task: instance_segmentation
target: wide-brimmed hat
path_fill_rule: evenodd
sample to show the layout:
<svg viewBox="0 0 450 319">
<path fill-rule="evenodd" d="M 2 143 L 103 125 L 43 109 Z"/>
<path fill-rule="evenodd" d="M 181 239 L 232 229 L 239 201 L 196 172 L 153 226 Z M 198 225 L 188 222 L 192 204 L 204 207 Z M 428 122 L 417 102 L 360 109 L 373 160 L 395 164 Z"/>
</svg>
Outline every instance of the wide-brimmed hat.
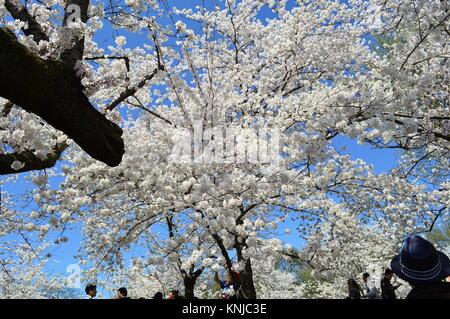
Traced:
<svg viewBox="0 0 450 319">
<path fill-rule="evenodd" d="M 399 255 L 395 256 L 391 262 L 391 268 L 396 275 L 402 279 L 412 284 L 426 284 L 438 282 L 450 275 L 450 258 L 445 254 L 436 250 L 432 244 L 418 235 L 414 235 L 407 238 L 404 242 Z"/>
</svg>

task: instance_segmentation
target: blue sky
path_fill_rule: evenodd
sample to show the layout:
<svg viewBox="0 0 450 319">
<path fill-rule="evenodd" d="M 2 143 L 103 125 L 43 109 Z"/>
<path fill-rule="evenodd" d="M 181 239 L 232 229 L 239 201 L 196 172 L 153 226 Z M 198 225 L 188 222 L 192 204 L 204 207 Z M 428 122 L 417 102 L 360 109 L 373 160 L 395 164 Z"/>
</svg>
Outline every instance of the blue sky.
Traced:
<svg viewBox="0 0 450 319">
<path fill-rule="evenodd" d="M 345 146 L 352 159 L 361 159 L 368 163 L 373 165 L 376 173 L 388 172 L 391 168 L 395 166 L 397 151 L 390 149 L 378 150 L 380 149 L 372 149 L 369 145 L 363 146 L 359 145 L 354 141 L 342 136 L 339 136 L 333 139 L 333 144 L 338 151 Z M 78 230 L 72 231 L 65 233 L 69 238 L 69 242 L 64 244 L 57 250 L 52 250 L 52 260 L 47 266 L 48 271 L 60 273 L 65 273 L 68 265 L 76 263 L 78 261 L 72 257 L 76 255 L 82 239 L 81 235 Z M 104 48 L 113 43 L 116 36 L 121 35 L 127 36 L 127 43 L 125 47 L 133 48 L 138 46 L 143 47 L 143 42 L 146 37 L 142 35 L 135 35 L 119 30 L 112 29 L 105 22 L 105 29 L 100 32 L 96 35 L 95 40 Z M 295 247 L 299 247 L 301 244 L 295 231 L 296 227 L 292 222 L 288 221 L 278 227 L 280 234 L 279 238 Z M 18 183 L 6 185 L 2 191 L 17 194 L 23 193 L 26 188 L 33 186 L 25 181 L 24 177 L 31 173 L 23 173 Z M 171 8 L 175 6 L 178 8 L 189 8 L 197 5 L 200 1 L 186 0 L 167 0 L 168 6 Z M 262 20 L 270 15 L 269 10 L 264 10 L 261 16 Z M 282 231 L 286 228 L 290 228 L 292 231 L 291 235 L 287 235 Z M 52 182 L 52 187 L 56 187 L 60 180 L 57 179 Z M 214 5 L 219 1 L 206 1 L 207 4 Z M 35 208 L 31 204 L 26 210 L 32 211 Z M 165 18 L 163 20 L 170 24 L 173 24 L 169 19 Z M 194 26 L 193 30 L 201 31 L 201 27 L 195 28 Z M 187 21 L 188 26 L 193 26 Z M 62 165 L 59 162 L 58 166 Z"/>
</svg>

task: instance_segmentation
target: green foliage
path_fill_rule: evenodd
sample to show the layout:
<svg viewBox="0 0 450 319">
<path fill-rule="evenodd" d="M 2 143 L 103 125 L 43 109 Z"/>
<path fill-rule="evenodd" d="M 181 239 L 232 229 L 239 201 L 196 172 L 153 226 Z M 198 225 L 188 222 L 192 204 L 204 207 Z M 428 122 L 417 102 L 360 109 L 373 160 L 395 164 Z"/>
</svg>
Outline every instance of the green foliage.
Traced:
<svg viewBox="0 0 450 319">
<path fill-rule="evenodd" d="M 444 224 L 437 227 L 434 227 L 432 231 L 426 235 L 427 240 L 431 241 L 437 248 L 444 249 L 447 247 L 450 247 L 450 221 L 448 221 L 444 223 Z"/>
<path fill-rule="evenodd" d="M 295 259 L 280 257 L 275 264 L 275 269 L 283 271 L 290 273 L 294 275 L 297 283 L 305 282 L 313 279 L 311 274 L 312 268 L 305 263 Z M 294 255 L 298 255 L 298 251 L 294 247 L 291 252 Z"/>
</svg>

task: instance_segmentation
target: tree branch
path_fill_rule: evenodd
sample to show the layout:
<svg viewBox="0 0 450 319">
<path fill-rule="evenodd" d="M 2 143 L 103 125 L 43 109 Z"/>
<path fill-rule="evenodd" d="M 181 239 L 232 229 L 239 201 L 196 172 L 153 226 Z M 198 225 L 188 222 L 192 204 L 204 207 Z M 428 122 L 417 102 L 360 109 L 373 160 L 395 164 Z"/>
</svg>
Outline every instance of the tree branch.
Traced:
<svg viewBox="0 0 450 319">
<path fill-rule="evenodd" d="M 26 47 L 18 42 L 14 34 L 6 28 L 0 28 L 0 68 L 2 72 L 0 79 L 0 96 L 5 98 L 29 112 L 36 114 L 55 128 L 64 132 L 92 157 L 111 166 L 117 166 L 121 161 L 124 151 L 124 145 L 121 128 L 107 119 L 106 117 L 93 107 L 84 93 L 79 79 L 75 76 L 74 71 L 59 61 L 46 61 L 35 55 Z"/>
<path fill-rule="evenodd" d="M 47 153 L 47 157 L 43 160 L 39 158 L 31 151 L 25 151 L 20 153 L 0 154 L 0 175 L 12 174 L 25 172 L 35 170 L 40 170 L 53 167 L 58 160 L 65 149 L 69 146 L 66 142 L 62 142 L 55 145 L 51 152 Z M 12 163 L 16 161 L 23 162 L 25 165 L 22 169 L 16 170 L 11 167 Z"/>
<path fill-rule="evenodd" d="M 157 74 L 158 68 L 154 69 L 152 73 L 144 77 L 144 79 L 139 82 L 135 87 L 129 88 L 122 92 L 119 97 L 110 104 L 107 108 L 107 110 L 111 111 L 112 110 L 118 105 L 128 98 L 129 97 L 133 95 L 149 81 Z"/>
<path fill-rule="evenodd" d="M 75 38 L 70 41 L 75 41 L 74 45 L 61 53 L 59 59 L 64 63 L 70 68 L 73 69 L 75 66 L 78 60 L 82 60 L 83 56 L 84 48 L 84 36 L 79 37 L 81 38 L 75 39 Z M 80 10 L 80 17 L 75 17 L 81 19 L 81 22 L 86 23 L 88 19 L 88 14 L 89 0 L 66 0 L 65 12 L 63 20 L 63 27 L 70 28 L 70 23 L 69 18 L 71 18 L 75 11 L 71 11 L 76 5 Z"/>
<path fill-rule="evenodd" d="M 133 95 L 140 89 L 145 86 L 146 83 L 152 79 L 156 75 L 159 70 L 164 71 L 165 69 L 164 64 L 163 66 L 161 58 L 162 60 L 161 52 L 159 46 L 156 41 L 156 37 L 154 35 L 153 37 L 155 44 L 157 56 L 157 68 L 154 69 L 150 74 L 146 76 L 134 87 L 126 89 L 125 91 L 120 94 L 118 98 L 111 103 L 106 109 L 110 111 L 129 97 Z"/>
<path fill-rule="evenodd" d="M 26 36 L 33 36 L 34 41 L 38 44 L 41 40 L 45 41 L 49 41 L 48 37 L 43 31 L 40 25 L 36 21 L 33 16 L 31 16 L 26 7 L 21 4 L 19 0 L 5 0 L 4 4 L 5 7 L 14 19 L 19 20 L 28 24 L 27 28 L 22 28 L 22 30 Z"/>
<path fill-rule="evenodd" d="M 8 116 L 14 105 L 15 104 L 9 101 L 7 102 L 6 102 L 2 110 L 1 115 L 3 117 L 4 117 Z"/>
</svg>

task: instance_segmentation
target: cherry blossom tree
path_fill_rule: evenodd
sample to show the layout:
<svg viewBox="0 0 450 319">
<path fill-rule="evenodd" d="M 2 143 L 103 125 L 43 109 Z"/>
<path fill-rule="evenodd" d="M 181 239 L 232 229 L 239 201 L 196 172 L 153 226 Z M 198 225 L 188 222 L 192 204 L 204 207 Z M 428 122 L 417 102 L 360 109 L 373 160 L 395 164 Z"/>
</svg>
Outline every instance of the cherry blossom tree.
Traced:
<svg viewBox="0 0 450 319">
<path fill-rule="evenodd" d="M 443 1 L 330 1 L 296 2 L 260 0 L 225 0 L 215 8 L 170 9 L 164 0 L 162 8 L 154 1 L 131 1 L 118 5 L 92 4 L 84 10 L 90 18 L 74 28 L 61 28 L 47 18 L 58 16 L 52 7 L 61 3 L 51 0 L 27 5 L 49 40 L 38 41 L 28 33 L 36 28 L 33 23 L 25 27 L 22 17 L 6 23 L 15 34 L 23 33 L 15 41 L 41 59 L 68 59 L 80 82 L 82 95 L 97 105 L 99 112 L 122 127 L 125 152 L 119 165 L 111 168 L 85 155 L 62 134 L 6 101 L 0 127 L 8 128 L 0 132 L 6 142 L 1 154 L 30 150 L 41 161 L 52 158 L 51 167 L 64 151 L 65 162 L 60 171 L 53 170 L 65 180 L 55 188 L 40 178 L 33 198 L 39 207 L 35 220 L 46 220 L 53 230 L 64 231 L 69 225 L 80 228 L 85 237 L 79 257 L 90 279 L 109 273 L 120 283 L 127 256 L 138 246 L 145 247 L 146 257 L 141 255 L 127 280 L 140 284 L 150 275 L 149 288 L 167 290 L 167 278 L 176 278 L 169 285 L 184 286 L 187 295 L 206 294 L 207 285 L 196 281 L 213 270 L 224 269 L 230 274 L 240 272 L 240 298 L 269 297 L 343 297 L 346 278 L 371 270 L 378 272 L 397 251 L 405 234 L 432 229 L 434 224 L 448 217 L 448 96 L 448 79 L 441 72 L 448 60 L 448 4 Z M 375 174 L 372 167 L 333 147 L 333 139 L 340 134 L 378 148 L 399 148 L 405 152 L 397 167 L 389 173 Z M 270 287 L 270 277 L 293 283 L 292 275 L 275 270 L 272 261 L 281 256 L 297 259 L 313 268 L 315 280 L 298 287 Z M 128 48 L 126 36 L 118 36 L 107 50 L 92 39 L 105 23 L 142 36 L 143 47 Z M 278 224 L 293 219 L 307 245 L 295 255 L 279 238 Z M 23 160 L 7 163 L 15 172 L 23 168 Z M 168 16 L 173 25 L 162 25 L 159 16 Z M 0 15 L 13 15 L 7 4 Z M 157 235 L 157 227 L 164 227 L 165 233 Z M 155 14 L 151 18 L 144 13 L 149 10 Z M 263 12 L 271 12 L 263 22 Z"/>
<path fill-rule="evenodd" d="M 331 204 L 335 207 L 328 209 L 326 214 L 319 217 L 320 221 L 313 227 L 303 230 L 303 234 L 307 234 L 307 245 L 298 253 L 293 253 L 288 250 L 284 251 L 285 256 L 306 262 L 312 267 L 314 280 L 303 284 L 305 291 L 309 297 L 332 298 L 346 297 L 346 282 L 350 277 L 362 283 L 362 273 L 369 272 L 378 284 L 385 269 L 390 267 L 390 261 L 399 251 L 405 238 L 412 234 L 420 234 L 424 236 L 439 223 L 448 223 L 448 189 L 442 189 L 436 190 L 432 185 L 428 187 L 423 184 L 411 184 L 404 176 L 401 167 L 390 171 L 389 175 L 382 174 L 374 178 L 367 179 L 371 185 L 361 186 L 365 191 L 361 197 L 355 193 L 351 195 L 342 189 L 336 192 L 337 196 Z M 399 291 L 398 295 L 404 297 L 409 290 L 407 283 Z M 445 252 L 447 247 L 436 247 Z"/>
</svg>

